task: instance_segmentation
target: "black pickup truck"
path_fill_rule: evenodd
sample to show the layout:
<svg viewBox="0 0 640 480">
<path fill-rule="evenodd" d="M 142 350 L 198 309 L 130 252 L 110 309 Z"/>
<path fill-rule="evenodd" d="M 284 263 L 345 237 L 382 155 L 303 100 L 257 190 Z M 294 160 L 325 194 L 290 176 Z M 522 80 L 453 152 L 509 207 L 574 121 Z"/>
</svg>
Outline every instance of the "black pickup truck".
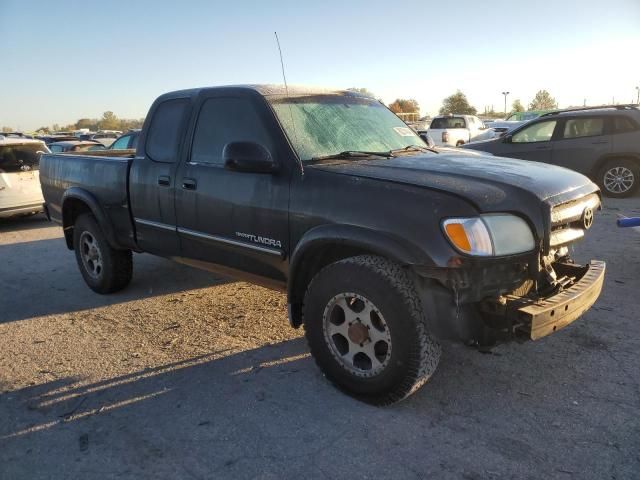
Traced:
<svg viewBox="0 0 640 480">
<path fill-rule="evenodd" d="M 379 102 L 356 93 L 282 88 L 273 86 L 232 86 L 177 91 L 160 96 L 150 109 L 135 152 L 113 157 L 45 154 L 41 158 L 40 175 L 48 217 L 62 224 L 67 247 L 74 250 L 79 268 L 88 286 L 100 294 L 124 289 L 132 277 L 132 252 L 146 252 L 287 292 L 291 326 L 304 325 L 311 352 L 328 380 L 355 397 L 378 406 L 403 399 L 425 383 L 435 370 L 440 356 L 439 339 L 454 339 L 486 347 L 505 340 L 542 338 L 575 320 L 594 304 L 602 288 L 605 265 L 598 260 L 582 267 L 571 260 L 568 247 L 586 234 L 601 203 L 599 188 L 582 174 L 550 165 L 488 156 L 459 156 L 430 150 L 415 133 Z"/>
</svg>

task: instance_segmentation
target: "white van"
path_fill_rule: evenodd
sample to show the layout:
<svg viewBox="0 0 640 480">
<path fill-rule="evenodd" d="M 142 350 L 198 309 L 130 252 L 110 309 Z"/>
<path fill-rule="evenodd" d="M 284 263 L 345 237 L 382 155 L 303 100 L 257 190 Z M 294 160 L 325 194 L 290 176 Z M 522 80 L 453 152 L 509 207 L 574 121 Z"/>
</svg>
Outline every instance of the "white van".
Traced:
<svg viewBox="0 0 640 480">
<path fill-rule="evenodd" d="M 0 219 L 16 215 L 43 212 L 43 198 L 39 178 L 39 160 L 41 152 L 50 152 L 45 144 L 41 141 L 24 138 L 13 138 L 0 135 Z"/>
</svg>

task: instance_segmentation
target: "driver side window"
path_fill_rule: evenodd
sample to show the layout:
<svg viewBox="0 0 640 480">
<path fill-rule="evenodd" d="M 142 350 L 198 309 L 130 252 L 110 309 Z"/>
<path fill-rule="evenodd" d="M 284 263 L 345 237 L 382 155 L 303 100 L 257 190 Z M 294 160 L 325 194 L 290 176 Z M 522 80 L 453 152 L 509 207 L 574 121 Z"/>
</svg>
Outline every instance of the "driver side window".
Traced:
<svg viewBox="0 0 640 480">
<path fill-rule="evenodd" d="M 546 142 L 550 141 L 552 137 L 557 121 L 553 120 L 550 121 L 540 122 L 523 129 L 512 136 L 512 143 L 523 143 Z"/>
</svg>

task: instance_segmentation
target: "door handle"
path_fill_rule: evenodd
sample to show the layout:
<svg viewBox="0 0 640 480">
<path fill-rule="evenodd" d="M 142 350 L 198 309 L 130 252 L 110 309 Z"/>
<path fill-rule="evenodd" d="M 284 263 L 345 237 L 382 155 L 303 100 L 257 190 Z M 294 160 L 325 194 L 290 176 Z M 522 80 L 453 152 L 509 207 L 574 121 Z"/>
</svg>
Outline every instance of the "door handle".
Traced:
<svg viewBox="0 0 640 480">
<path fill-rule="evenodd" d="M 182 184 L 182 188 L 188 190 L 196 190 L 197 188 L 197 183 L 195 179 L 189 178 L 183 178 Z"/>
<path fill-rule="evenodd" d="M 170 186 L 170 177 L 168 176 L 159 176 L 158 179 L 158 185 L 165 186 Z"/>
<path fill-rule="evenodd" d="M 535 148 L 538 150 L 548 150 L 551 148 L 548 146 L 539 146 Z"/>
<path fill-rule="evenodd" d="M 609 142 L 605 140 L 606 141 L 600 141 L 590 142 L 594 145 L 603 144 L 608 144 Z"/>
</svg>

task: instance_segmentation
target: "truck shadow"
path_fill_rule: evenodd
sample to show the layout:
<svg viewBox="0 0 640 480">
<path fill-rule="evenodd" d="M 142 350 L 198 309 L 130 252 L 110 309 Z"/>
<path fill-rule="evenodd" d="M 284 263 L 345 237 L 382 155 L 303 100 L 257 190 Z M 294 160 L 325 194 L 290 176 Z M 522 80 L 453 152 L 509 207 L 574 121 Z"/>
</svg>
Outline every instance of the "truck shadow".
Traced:
<svg viewBox="0 0 640 480">
<path fill-rule="evenodd" d="M 278 462 L 299 456 L 308 457 L 321 446 L 328 447 L 354 432 L 361 434 L 368 421 L 396 416 L 403 411 L 402 407 L 380 409 L 360 403 L 334 389 L 321 375 L 308 354 L 304 340 L 300 338 L 241 352 L 219 351 L 94 382 L 75 377 L 69 377 L 0 394 L 0 465 L 0 477 L 3 469 L 7 478 L 17 478 L 28 473 L 34 476 L 46 469 L 47 460 L 42 457 L 32 458 L 30 452 L 44 448 L 60 463 L 75 463 L 84 471 L 95 460 L 108 463 L 108 469 L 99 471 L 105 477 L 130 468 L 130 476 L 154 470 L 156 463 L 181 458 L 175 466 L 179 473 L 188 468 L 199 472 L 194 478 L 207 478 L 220 468 L 233 478 L 235 469 L 248 467 L 236 464 L 241 457 L 252 458 L 262 457 Z M 433 399 L 413 397 L 426 409 L 438 408 L 438 395 Z M 446 376 L 434 382 L 436 390 L 446 388 Z"/>
<path fill-rule="evenodd" d="M 410 459 L 410 467 L 425 469 L 443 461 L 454 475 L 433 478 L 489 478 L 479 473 L 499 467 L 536 471 L 542 458 L 557 466 L 567 459 L 565 447 L 575 443 L 575 436 L 587 442 L 598 442 L 604 432 L 617 438 L 632 434 L 633 426 L 626 423 L 638 406 L 619 404 L 624 414 L 600 419 L 588 412 L 580 413 L 570 401 L 583 379 L 572 379 L 573 362 L 553 362 L 533 349 L 506 350 L 510 359 L 481 354 L 466 348 L 446 349 L 440 367 L 430 381 L 410 399 L 388 408 L 377 408 L 358 402 L 332 388 L 312 362 L 302 338 L 245 350 L 218 351 L 93 382 L 72 376 L 12 391 L 6 385 L 0 403 L 0 478 L 341 478 L 343 465 L 354 465 L 369 478 L 415 478 L 399 459 Z M 619 461 L 618 453 L 599 450 L 599 457 L 609 465 Z M 557 421 L 570 426 L 569 440 L 558 433 Z M 586 461 L 593 452 L 586 447 L 579 451 L 579 462 Z M 572 385 L 568 392 L 553 391 L 570 381 Z M 555 478 L 548 470 L 539 478 Z M 595 401 L 583 395 L 580 404 Z M 575 358 L 579 350 L 562 353 Z M 540 374 L 530 367 L 537 362 Z M 602 402 L 590 408 L 603 408 Z"/>
<path fill-rule="evenodd" d="M 138 299 L 202 288 L 229 282 L 226 278 L 178 264 L 169 260 L 144 254 L 134 255 L 134 272 L 131 284 L 123 291 L 108 295 L 99 295 L 90 290 L 84 282 L 78 269 L 73 251 L 68 251 L 62 238 L 55 238 L 0 245 L 0 323 L 26 319 L 46 315 L 72 312 L 121 303 Z"/>
</svg>

